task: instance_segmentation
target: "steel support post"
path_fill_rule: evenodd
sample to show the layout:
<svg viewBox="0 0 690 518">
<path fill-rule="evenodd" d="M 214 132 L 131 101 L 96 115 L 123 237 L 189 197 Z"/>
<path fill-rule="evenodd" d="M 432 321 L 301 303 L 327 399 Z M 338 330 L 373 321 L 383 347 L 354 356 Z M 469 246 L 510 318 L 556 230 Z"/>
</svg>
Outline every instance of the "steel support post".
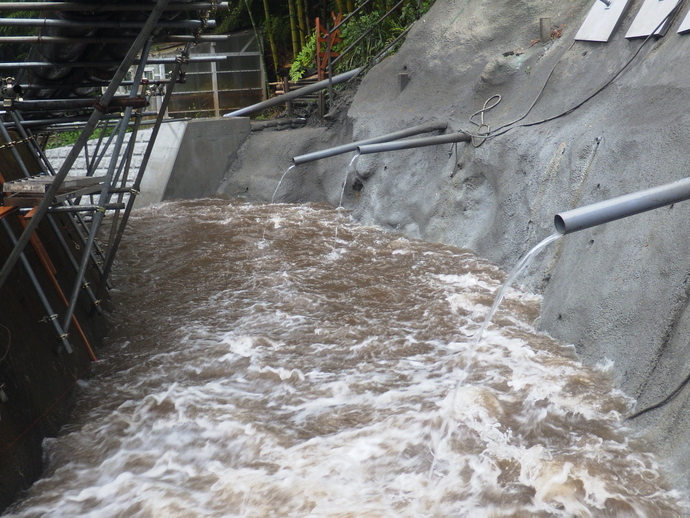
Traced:
<svg viewBox="0 0 690 518">
<path fill-rule="evenodd" d="M 68 340 L 67 331 L 60 326 L 57 315 L 53 310 L 48 300 L 23 251 L 19 254 L 19 258 L 47 314 L 46 318 L 50 321 L 54 328 L 62 345 L 68 353 L 72 353 L 73 350 Z M 12 230 L 7 221 L 3 218 L 1 222 L 7 235 L 14 246 L 16 246 L 17 240 Z"/>
<path fill-rule="evenodd" d="M 186 62 L 188 55 L 190 44 L 186 44 L 181 56 L 178 57 L 171 73 L 170 81 L 170 85 L 164 97 L 146 149 L 129 197 L 127 203 L 124 213 L 117 232 L 113 241 L 110 245 L 104 266 L 104 272 L 97 292 L 97 296 L 102 296 L 104 288 L 112 268 L 117 251 L 123 235 L 138 192 L 161 125 L 171 99 L 175 82 L 180 73 L 182 67 Z"/>
<path fill-rule="evenodd" d="M 88 263 L 88 253 L 93 245 L 105 213 L 105 205 L 109 202 L 111 184 L 125 136 L 129 120 L 133 111 L 133 106 L 127 106 L 120 124 L 118 136 L 113 150 L 110 164 L 104 180 L 98 204 L 102 209 L 93 213 L 90 231 L 88 237 L 85 250 L 75 282 L 63 323 L 63 328 L 68 331 L 79 294 Z M 133 80 L 133 84 L 130 94 L 130 98 L 134 98 L 137 94 L 140 82 L 143 76 L 147 58 L 153 42 L 149 38 L 143 47 L 141 58 Z"/>
<path fill-rule="evenodd" d="M 111 188 L 111 193 L 118 191 L 117 204 L 110 204 L 119 206 L 114 215 L 106 247 L 106 257 L 109 257 L 109 251 L 115 239 L 120 214 L 120 210 L 125 208 L 123 201 L 126 186 L 136 143 L 136 139 L 141 122 L 141 115 L 135 114 L 136 118 L 133 131 L 130 136 L 125 154 L 125 158 L 121 163 L 116 176 L 112 183 L 113 187 L 120 181 L 120 188 Z M 122 173 L 121 179 L 119 174 Z"/>
<path fill-rule="evenodd" d="M 55 176 L 56 174 L 43 150 L 37 144 L 34 139 L 28 141 L 35 157 L 40 158 L 39 166 L 43 163 L 51 176 Z M 52 217 L 48 215 L 48 220 L 54 232 L 58 237 L 74 268 L 76 273 L 79 269 L 78 265 L 70 249 L 59 230 Z M 72 218 L 68 218 L 71 225 L 81 242 L 81 246 L 85 246 L 86 240 L 83 231 L 87 229 L 82 217 L 78 213 L 75 214 L 76 220 Z M 22 138 L 27 138 L 32 135 L 25 130 L 22 123 L 21 116 L 18 112 L 8 112 L 16 126 L 17 130 Z M 100 315 L 102 312 L 98 300 L 90 288 L 87 289 L 88 294 Z M 92 261 L 102 275 L 102 269 L 99 265 L 100 262 L 92 250 L 89 254 Z M 101 255 L 101 261 L 103 258 L 103 253 L 97 245 L 94 249 Z"/>
</svg>

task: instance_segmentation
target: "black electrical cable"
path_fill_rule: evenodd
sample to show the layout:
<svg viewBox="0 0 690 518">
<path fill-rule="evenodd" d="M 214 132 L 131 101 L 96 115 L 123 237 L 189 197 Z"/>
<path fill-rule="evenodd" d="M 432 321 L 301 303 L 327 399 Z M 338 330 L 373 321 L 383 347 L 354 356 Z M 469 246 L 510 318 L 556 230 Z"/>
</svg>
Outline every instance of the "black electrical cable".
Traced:
<svg viewBox="0 0 690 518">
<path fill-rule="evenodd" d="M 652 405 L 634 413 L 627 417 L 625 420 L 631 420 L 636 418 L 652 410 L 654 410 L 663 406 L 675 398 L 683 389 L 690 381 L 690 373 L 678 386 L 678 387 L 665 398 L 662 400 Z"/>
<path fill-rule="evenodd" d="M 528 127 L 545 123 L 567 115 L 579 108 L 596 96 L 609 86 L 626 70 L 639 54 L 646 44 L 655 34 L 658 30 L 678 13 L 684 2 L 680 1 L 645 39 L 629 60 L 605 83 L 593 93 L 582 101 L 569 109 L 556 115 L 538 121 L 512 126 L 522 120 L 530 113 L 543 93 L 553 73 L 562 60 L 563 55 L 553 67 L 535 100 L 525 114 L 521 117 L 496 129 L 485 138 L 493 138 L 502 135 L 515 128 L 520 127 Z M 574 39 L 569 48 L 565 51 L 564 55 L 571 49 L 575 42 Z"/>
</svg>

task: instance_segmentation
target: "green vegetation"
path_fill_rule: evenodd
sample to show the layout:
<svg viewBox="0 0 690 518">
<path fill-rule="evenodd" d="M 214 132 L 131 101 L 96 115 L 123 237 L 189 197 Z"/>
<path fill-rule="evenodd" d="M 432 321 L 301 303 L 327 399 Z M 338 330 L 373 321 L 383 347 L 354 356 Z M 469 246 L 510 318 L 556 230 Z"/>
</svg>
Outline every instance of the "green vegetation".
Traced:
<svg viewBox="0 0 690 518">
<path fill-rule="evenodd" d="M 289 69 L 290 79 L 295 81 L 303 77 L 308 69 L 316 66 L 316 36 L 314 26 L 316 17 L 333 25 L 331 15 L 341 13 L 344 17 L 366 1 L 355 2 L 351 0 L 331 0 L 326 4 L 305 0 L 238 0 L 227 13 L 215 13 L 218 24 L 215 33 L 225 33 L 253 27 L 261 32 L 270 45 L 266 53 L 267 69 L 276 74 Z M 341 72 L 365 65 L 387 47 L 411 24 L 422 16 L 433 5 L 433 0 L 406 0 L 381 22 L 376 23 L 397 4 L 391 0 L 370 0 L 359 12 L 341 27 L 343 41 L 334 47 L 333 51 L 343 51 L 361 37 L 361 41 L 338 62 L 335 72 Z"/>
<path fill-rule="evenodd" d="M 420 2 L 407 1 L 381 22 L 378 21 L 393 7 L 388 1 L 382 5 L 378 5 L 369 12 L 359 13 L 342 26 L 342 43 L 335 47 L 334 51 L 343 51 L 347 49 L 361 38 L 355 47 L 338 62 L 334 72 L 339 73 L 366 65 L 399 37 L 406 28 L 427 12 L 433 3 L 433 0 L 427 0 Z"/>
<path fill-rule="evenodd" d="M 0 45 L 0 61 L 7 62 L 17 62 L 25 60 L 30 50 L 30 44 L 23 44 L 19 45 Z M 22 27 L 0 26 L 0 36 L 18 36 L 27 34 L 27 29 Z M 37 16 L 37 13 L 32 11 L 19 11 L 5 14 L 2 16 L 9 18 L 32 18 Z M 3 77 L 9 75 L 17 75 L 14 73 L 8 75 L 6 70 Z"/>
<path fill-rule="evenodd" d="M 307 42 L 295 59 L 291 65 L 289 75 L 291 81 L 295 82 L 301 79 L 305 75 L 307 68 L 315 66 L 316 52 L 316 35 L 314 31 L 309 37 Z"/>
<path fill-rule="evenodd" d="M 75 143 L 81 134 L 82 130 L 73 130 L 71 131 L 67 131 L 52 133 L 49 137 L 46 144 L 47 149 L 71 145 Z M 109 125 L 106 129 L 103 125 L 99 125 L 91 135 L 90 140 L 96 139 L 100 138 L 101 134 L 105 132 L 104 139 L 110 136 L 115 130 L 115 126 Z M 132 128 L 128 127 L 126 132 L 131 132 Z"/>
</svg>

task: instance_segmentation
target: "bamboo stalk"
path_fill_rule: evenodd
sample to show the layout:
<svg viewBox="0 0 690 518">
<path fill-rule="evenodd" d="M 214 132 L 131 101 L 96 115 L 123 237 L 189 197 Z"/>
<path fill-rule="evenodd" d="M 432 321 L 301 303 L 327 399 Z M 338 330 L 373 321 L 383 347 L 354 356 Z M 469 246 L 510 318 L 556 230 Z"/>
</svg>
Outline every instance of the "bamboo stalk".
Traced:
<svg viewBox="0 0 690 518">
<path fill-rule="evenodd" d="M 289 15 L 292 38 L 292 46 L 294 58 L 298 55 L 301 49 L 297 19 L 296 18 L 296 11 L 295 0 L 288 0 Z"/>
<path fill-rule="evenodd" d="M 306 44 L 306 39 L 307 29 L 305 23 L 304 9 L 303 0 L 296 0 L 297 18 L 299 30 L 299 35 L 301 48 L 304 48 Z"/>
<path fill-rule="evenodd" d="M 268 0 L 263 0 L 263 4 L 265 16 L 265 26 L 269 41 L 273 63 L 274 71 L 277 72 L 279 68 L 277 47 L 275 42 L 273 21 L 270 15 L 268 3 Z"/>
</svg>

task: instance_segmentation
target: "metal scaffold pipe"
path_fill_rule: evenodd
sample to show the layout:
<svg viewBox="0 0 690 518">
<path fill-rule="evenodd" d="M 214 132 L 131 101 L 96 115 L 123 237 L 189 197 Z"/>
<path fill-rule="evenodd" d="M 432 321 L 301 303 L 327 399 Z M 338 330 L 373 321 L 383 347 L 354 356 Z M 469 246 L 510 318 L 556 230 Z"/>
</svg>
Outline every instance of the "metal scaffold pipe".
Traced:
<svg viewBox="0 0 690 518">
<path fill-rule="evenodd" d="M 145 3 L 117 3 L 113 2 L 93 3 L 67 2 L 0 2 L 0 11 L 59 11 L 66 12 L 71 11 L 96 13 L 97 12 L 147 12 L 152 10 L 154 5 Z M 166 12 L 175 11 L 203 11 L 215 9 L 229 10 L 229 2 L 191 2 L 187 3 L 173 2 L 168 5 L 165 9 Z"/>
<path fill-rule="evenodd" d="M 372 144 L 386 142 L 424 133 L 435 131 L 444 131 L 447 127 L 447 123 L 429 123 L 423 125 L 415 126 L 407 129 L 373 138 L 350 143 L 335 147 L 302 155 L 297 156 L 293 158 L 294 165 L 297 165 L 353 151 L 357 150 L 359 146 Z"/>
<path fill-rule="evenodd" d="M 69 342 L 67 332 L 58 322 L 58 315 L 54 312 L 50 303 L 41 286 L 39 281 L 23 251 L 19 255 L 19 259 L 43 307 L 47 314 L 46 318 L 52 325 L 62 345 L 67 352 L 71 354 L 73 350 Z M 18 241 L 5 218 L 1 222 L 7 235 L 12 243 L 16 248 Z"/>
<path fill-rule="evenodd" d="M 0 63 L 0 69 L 11 69 L 20 68 L 24 69 L 53 67 L 76 68 L 110 68 L 119 66 L 120 62 L 115 61 L 99 62 L 94 61 L 90 62 L 41 62 L 32 61 L 30 62 L 6 62 Z M 235 56 L 245 56 L 249 54 L 245 53 L 225 53 L 227 54 L 209 55 L 202 55 L 190 56 L 189 62 L 203 62 L 224 61 Z M 147 64 L 174 64 L 176 58 L 153 58 L 147 61 Z M 137 65 L 141 62 L 137 59 L 132 64 Z"/>
<path fill-rule="evenodd" d="M 563 212 L 554 216 L 555 229 L 562 234 L 566 234 L 582 230 L 682 201 L 690 199 L 690 177 L 675 182 L 636 192 Z"/>
<path fill-rule="evenodd" d="M 64 99 L 13 101 L 10 105 L 3 108 L 8 111 L 12 109 L 20 110 L 25 112 L 32 111 L 67 110 L 90 108 L 94 107 L 97 100 L 96 98 L 78 98 L 74 99 Z M 118 110 L 130 106 L 130 107 L 141 108 L 146 107 L 148 103 L 146 98 L 142 97 L 130 98 L 118 97 L 112 99 L 109 105 L 109 109 Z"/>
<path fill-rule="evenodd" d="M 366 154 L 377 153 L 407 149 L 437 145 L 449 143 L 464 142 L 470 142 L 472 137 L 468 134 L 463 132 L 458 132 L 449 134 L 430 137 L 395 141 L 376 144 L 371 144 L 358 146 L 357 151 L 361 154 Z"/>
<path fill-rule="evenodd" d="M 34 216 L 26 227 L 0 270 L 0 288 L 4 285 L 39 222 L 47 212 L 53 199 L 72 166 L 86 144 L 96 125 L 103 116 L 119 85 L 134 62 L 136 57 L 144 47 L 165 8 L 169 4 L 169 0 L 158 0 L 145 25 L 136 38 L 114 75 L 109 86 L 102 95 L 97 105 L 98 109 L 94 110 L 77 140 L 68 154 L 38 207 Z"/>
<path fill-rule="evenodd" d="M 244 108 L 225 114 L 224 117 L 234 117 L 243 116 L 263 110 L 284 103 L 293 99 L 313 93 L 326 88 L 331 84 L 335 85 L 343 83 L 355 77 L 362 69 L 358 68 L 345 73 L 333 77 L 333 78 L 320 81 L 311 85 L 305 86 L 290 92 Z"/>
<path fill-rule="evenodd" d="M 46 28 L 50 27 L 71 28 L 88 28 L 93 29 L 97 28 L 118 29 L 134 29 L 139 30 L 144 27 L 145 22 L 120 21 L 116 20 L 70 20 L 43 18 L 0 18 L 0 26 L 23 27 L 35 27 Z M 156 26 L 160 28 L 182 28 L 186 29 L 209 28 L 213 29 L 216 25 L 215 20 L 183 20 L 179 21 L 159 21 Z"/>
<path fill-rule="evenodd" d="M 168 89 L 165 95 L 160 108 L 146 149 L 133 184 L 131 190 L 120 224 L 116 233 L 113 237 L 104 266 L 100 284 L 97 292 L 97 296 L 102 295 L 107 284 L 107 280 L 110 273 L 122 238 L 138 192 L 140 188 L 142 180 L 152 153 L 155 142 L 172 97 L 173 89 Z M 170 81 L 175 82 L 182 72 L 182 66 L 188 55 L 191 44 L 188 43 L 183 50 L 181 58 L 177 61 L 172 70 L 170 77 Z"/>
<path fill-rule="evenodd" d="M 0 36 L 0 44 L 62 44 L 69 43 L 92 44 L 125 43 L 131 42 L 132 38 L 112 36 L 114 37 L 94 37 L 80 36 L 76 37 L 60 36 Z M 153 38 L 154 43 L 180 43 L 193 42 L 197 43 L 220 42 L 230 41 L 232 35 L 160 35 Z"/>
</svg>

